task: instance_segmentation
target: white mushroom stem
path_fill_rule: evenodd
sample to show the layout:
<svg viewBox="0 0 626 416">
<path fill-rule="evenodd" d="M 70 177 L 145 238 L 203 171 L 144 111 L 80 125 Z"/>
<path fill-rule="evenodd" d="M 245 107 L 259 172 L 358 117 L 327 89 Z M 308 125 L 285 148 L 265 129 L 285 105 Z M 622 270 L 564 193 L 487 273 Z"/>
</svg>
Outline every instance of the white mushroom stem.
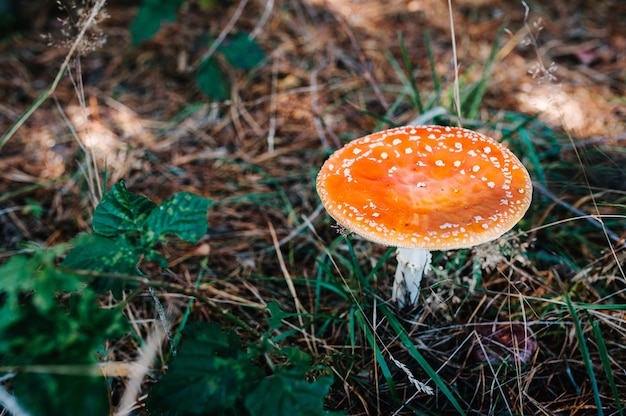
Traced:
<svg viewBox="0 0 626 416">
<path fill-rule="evenodd" d="M 393 286 L 392 299 L 398 303 L 400 307 L 415 304 L 418 299 L 421 281 L 425 271 L 431 262 L 431 255 L 429 250 L 416 248 L 399 248 L 396 250 L 398 263 Z"/>
</svg>

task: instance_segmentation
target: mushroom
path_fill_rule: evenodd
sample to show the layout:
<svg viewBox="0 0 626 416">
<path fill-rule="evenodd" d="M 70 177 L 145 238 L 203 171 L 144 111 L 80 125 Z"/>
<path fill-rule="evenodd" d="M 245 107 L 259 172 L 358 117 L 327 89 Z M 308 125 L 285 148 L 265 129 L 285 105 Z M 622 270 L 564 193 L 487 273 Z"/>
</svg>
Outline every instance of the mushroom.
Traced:
<svg viewBox="0 0 626 416">
<path fill-rule="evenodd" d="M 466 248 L 496 239 L 509 230 L 522 218 L 531 203 L 532 185 L 528 172 L 515 155 L 500 143 L 479 133 L 462 128 L 435 126 L 406 126 L 381 131 L 352 141 L 331 155 L 321 168 L 316 181 L 317 191 L 324 206 L 332 218 L 348 230 L 374 242 L 397 247 L 397 262 L 392 297 L 401 306 L 414 304 L 418 298 L 421 280 L 431 261 L 430 250 L 442 250 Z"/>
</svg>

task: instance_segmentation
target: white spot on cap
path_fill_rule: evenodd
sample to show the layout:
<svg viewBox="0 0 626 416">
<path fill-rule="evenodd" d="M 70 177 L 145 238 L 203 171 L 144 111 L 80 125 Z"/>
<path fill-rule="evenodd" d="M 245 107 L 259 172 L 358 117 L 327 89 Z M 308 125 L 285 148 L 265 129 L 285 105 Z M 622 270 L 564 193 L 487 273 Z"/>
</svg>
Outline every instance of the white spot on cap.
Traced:
<svg viewBox="0 0 626 416">
<path fill-rule="evenodd" d="M 426 183 L 424 182 L 418 182 L 417 185 L 418 188 L 422 188 L 426 187 Z"/>
<path fill-rule="evenodd" d="M 487 154 L 491 153 L 491 148 L 489 146 L 485 146 L 483 150 L 485 154 Z"/>
<path fill-rule="evenodd" d="M 445 163 L 441 160 L 436 160 L 435 163 L 435 165 L 441 167 L 445 166 Z"/>
<path fill-rule="evenodd" d="M 493 189 L 495 187 L 495 183 L 491 181 L 492 182 L 488 182 L 487 185 L 489 188 Z"/>
<path fill-rule="evenodd" d="M 392 142 L 393 145 L 396 146 L 400 144 L 401 142 L 402 144 L 402 140 L 398 139 L 394 139 Z"/>
<path fill-rule="evenodd" d="M 453 164 L 456 167 L 460 167 L 461 163 L 461 161 L 457 160 L 458 161 L 454 161 Z"/>
<path fill-rule="evenodd" d="M 472 167 L 472 171 L 474 172 L 478 172 L 480 170 L 480 166 L 479 165 L 475 165 Z"/>
<path fill-rule="evenodd" d="M 426 150 L 431 153 L 433 152 L 433 150 L 431 146 L 430 145 L 426 145 L 424 146 L 425 150 Z"/>
<path fill-rule="evenodd" d="M 382 160 L 386 160 L 388 157 L 388 153 L 384 152 L 383 151 L 380 155 L 380 157 Z"/>
<path fill-rule="evenodd" d="M 363 151 L 359 148 L 357 147 L 355 147 L 352 152 L 353 154 L 357 155 L 361 153 Z"/>
<path fill-rule="evenodd" d="M 409 147 L 408 147 L 406 148 L 405 149 L 405 154 L 409 154 L 413 153 L 413 149 Z"/>
</svg>

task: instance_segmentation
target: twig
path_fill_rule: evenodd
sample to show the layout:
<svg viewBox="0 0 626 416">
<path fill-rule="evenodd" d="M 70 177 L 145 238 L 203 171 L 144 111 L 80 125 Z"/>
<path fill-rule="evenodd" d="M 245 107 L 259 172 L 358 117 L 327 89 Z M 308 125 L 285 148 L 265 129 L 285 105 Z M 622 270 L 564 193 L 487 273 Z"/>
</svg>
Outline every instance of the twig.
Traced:
<svg viewBox="0 0 626 416">
<path fill-rule="evenodd" d="M 274 6 L 274 0 L 267 0 L 265 3 L 265 9 L 262 16 L 259 19 L 253 30 L 250 33 L 248 38 L 252 40 L 256 38 L 269 19 Z"/>
<path fill-rule="evenodd" d="M 593 137 L 586 139 L 569 142 L 564 144 L 563 147 L 566 150 L 570 150 L 576 147 L 582 148 L 598 144 L 604 144 L 607 142 L 613 141 L 617 142 L 626 141 L 626 134 L 622 134 L 615 136 L 599 136 Z"/>
<path fill-rule="evenodd" d="M 239 18 L 240 18 L 243 11 L 249 0 L 241 0 L 235 11 L 234 11 L 233 15 L 216 39 L 212 44 L 209 49 L 200 59 L 201 62 L 206 60 L 210 58 L 216 51 L 232 29 Z"/>
<path fill-rule="evenodd" d="M 602 220 L 594 216 L 590 216 L 583 211 L 578 209 L 559 198 L 541 184 L 539 182 L 533 181 L 533 187 L 545 196 L 557 204 L 583 218 L 595 227 L 603 230 L 608 238 L 616 244 L 620 242 L 621 240 L 617 234 L 606 228 Z"/>
<path fill-rule="evenodd" d="M 277 104 L 277 99 L 278 69 L 278 61 L 275 59 L 272 68 L 271 96 L 270 104 L 269 125 L 267 137 L 268 152 L 273 154 L 275 147 L 276 120 Z"/>
</svg>

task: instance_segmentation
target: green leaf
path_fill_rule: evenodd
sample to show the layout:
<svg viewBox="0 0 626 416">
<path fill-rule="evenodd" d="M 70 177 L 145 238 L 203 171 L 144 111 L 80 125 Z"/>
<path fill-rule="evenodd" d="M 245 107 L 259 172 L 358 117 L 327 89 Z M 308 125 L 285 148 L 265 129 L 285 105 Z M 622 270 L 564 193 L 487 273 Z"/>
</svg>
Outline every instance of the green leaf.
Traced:
<svg viewBox="0 0 626 416">
<path fill-rule="evenodd" d="M 44 416 L 87 415 L 108 415 L 110 410 L 107 380 L 100 376 L 74 376 L 39 373 L 20 373 L 12 381 L 14 385 L 14 393 L 19 403 L 33 416 L 40 415 Z"/>
<path fill-rule="evenodd" d="M 157 206 L 152 201 L 142 196 L 134 194 L 128 191 L 123 181 L 119 181 L 105 196 L 95 210 L 92 225 L 95 233 L 109 237 L 115 236 L 134 231 L 139 231 L 149 214 Z"/>
<path fill-rule="evenodd" d="M 150 391 L 147 401 L 147 407 L 150 414 L 193 415 L 218 414 L 242 414 L 243 407 L 239 399 L 243 393 L 250 389 L 254 382 L 261 377 L 260 371 L 251 362 L 249 357 L 240 345 L 240 339 L 231 331 L 223 332 L 217 323 L 197 323 L 186 328 L 183 332 L 183 342 L 179 352 L 170 365 L 169 370 Z"/>
<path fill-rule="evenodd" d="M 75 239 L 76 245 L 67 255 L 61 265 L 68 268 L 78 270 L 87 270 L 138 276 L 142 275 L 137 266 L 145 250 L 137 246 L 125 236 L 110 238 L 95 234 L 81 234 Z M 125 281 L 118 279 L 97 278 L 92 283 L 92 287 L 100 293 L 111 290 L 116 299 L 121 298 L 123 289 L 128 286 Z"/>
<path fill-rule="evenodd" d="M 122 335 L 127 328 L 122 315 L 117 309 L 100 309 L 95 292 L 85 289 L 82 294 L 72 294 L 65 300 L 66 304 L 56 303 L 45 311 L 40 310 L 34 303 L 34 298 L 27 298 L 21 303 L 18 318 L 9 323 L 0 323 L 0 360 L 6 365 L 58 364 L 69 365 L 95 363 L 95 353 L 106 339 Z"/>
<path fill-rule="evenodd" d="M 212 201 L 189 193 L 183 192 L 175 195 L 171 198 L 163 203 L 151 212 L 144 224 L 144 230 L 143 237 L 144 245 L 149 247 L 160 241 L 164 241 L 166 236 L 175 236 L 183 240 L 190 242 L 196 242 L 208 231 L 208 224 L 206 218 L 206 213 Z"/>
<path fill-rule="evenodd" d="M 227 101 L 230 97 L 230 87 L 228 82 L 219 67 L 214 57 L 211 57 L 202 61 L 199 66 L 196 78 L 196 81 L 202 92 L 212 99 L 219 101 Z"/>
<path fill-rule="evenodd" d="M 163 21 L 167 21 L 171 22 L 175 20 L 177 9 L 183 4 L 184 0 L 143 0 L 140 9 L 131 26 L 130 31 L 132 42 L 135 46 L 143 41 L 151 38 L 159 29 Z"/>
<path fill-rule="evenodd" d="M 14 368 L 17 374 L 11 381 L 13 393 L 20 404 L 32 415 L 51 415 L 82 414 L 105 415 L 109 413 L 109 398 L 107 382 L 98 372 L 97 353 L 107 338 L 120 336 L 127 332 L 126 322 L 119 310 L 100 308 L 97 295 L 85 285 L 83 278 L 57 265 L 57 258 L 67 250 L 67 245 L 47 249 L 36 248 L 31 256 L 20 255 L 12 257 L 0 269 L 0 365 Z"/>
<path fill-rule="evenodd" d="M 113 273 L 137 275 L 141 275 L 137 267 L 142 251 L 124 236 L 113 238 L 109 238 L 94 234 L 80 234 L 76 239 L 76 245 L 68 254 L 62 263 L 67 268 L 79 270 L 88 270 Z"/>
<path fill-rule="evenodd" d="M 246 397 L 245 404 L 251 416 L 305 416 L 326 415 L 329 413 L 323 409 L 324 398 L 333 382 L 332 377 L 328 376 L 319 378 L 312 382 L 307 382 L 304 374 L 287 370 L 278 372 L 272 376 L 264 378 L 251 393 Z"/>
<path fill-rule="evenodd" d="M 66 305 L 57 304 L 45 313 L 38 311 L 31 302 L 25 301 L 21 306 L 22 314 L 20 321 L 0 330 L 0 354 L 4 365 L 19 366 L 23 371 L 34 365 L 42 367 L 37 373 L 25 371 L 19 373 L 12 381 L 15 396 L 29 411 L 33 415 L 58 415 L 75 414 L 104 415 L 109 413 L 109 406 L 107 382 L 101 375 L 94 376 L 94 369 L 97 370 L 96 353 L 106 338 L 120 336 L 128 330 L 124 318 L 118 310 L 108 310 L 100 308 L 95 294 L 91 291 L 85 291 L 82 295 L 74 294 L 68 300 Z M 46 372 L 46 366 L 52 366 L 58 370 Z M 62 374 L 63 371 L 75 373 L 71 375 Z"/>
<path fill-rule="evenodd" d="M 218 50 L 223 53 L 226 58 L 231 65 L 236 68 L 246 70 L 254 68 L 262 62 L 266 57 L 265 53 L 256 42 L 245 33 L 237 33 L 237 34 L 224 40 L 224 42 L 219 46 Z"/>
<path fill-rule="evenodd" d="M 6 299 L 3 306 L 12 310 L 18 308 L 19 296 L 24 293 L 31 293 L 32 302 L 44 313 L 55 304 L 55 294 L 59 291 L 73 292 L 81 288 L 82 280 L 74 275 L 69 275 L 60 271 L 55 267 L 54 262 L 59 253 L 54 250 L 38 249 L 32 257 L 22 256 L 15 256 L 9 259 L 6 264 L 0 267 L 0 289 L 5 293 Z"/>
<path fill-rule="evenodd" d="M 603 403 L 598 382 L 595 374 L 594 363 L 587 342 L 587 336 L 583 329 L 582 324 L 575 307 L 568 292 L 564 291 L 564 296 L 567 308 L 573 319 L 576 337 L 578 341 L 578 347 L 582 356 L 582 360 L 586 368 L 588 377 L 596 406 L 598 416 L 604 416 Z"/>
<path fill-rule="evenodd" d="M 294 315 L 295 314 L 289 314 L 281 310 L 278 301 L 273 300 L 268 303 L 267 309 L 270 313 L 270 317 L 267 320 L 268 325 L 270 330 L 275 330 L 283 326 L 282 320 Z"/>
</svg>

